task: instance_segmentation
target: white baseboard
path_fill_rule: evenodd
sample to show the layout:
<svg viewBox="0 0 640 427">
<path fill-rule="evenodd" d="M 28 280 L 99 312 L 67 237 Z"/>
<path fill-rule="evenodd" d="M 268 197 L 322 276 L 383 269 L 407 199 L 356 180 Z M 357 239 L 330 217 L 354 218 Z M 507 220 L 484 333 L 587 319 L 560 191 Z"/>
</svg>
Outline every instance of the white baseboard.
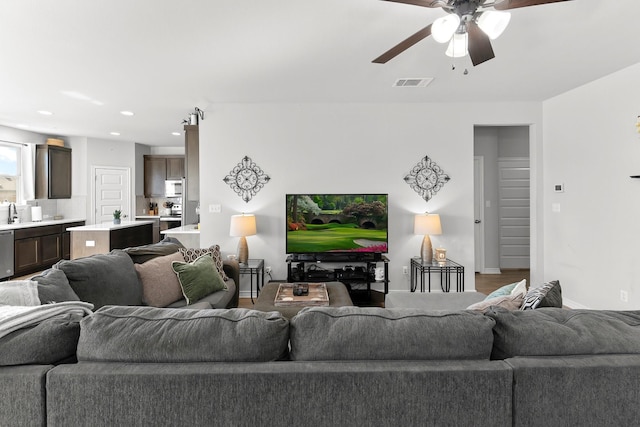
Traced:
<svg viewBox="0 0 640 427">
<path fill-rule="evenodd" d="M 501 272 L 500 268 L 485 268 L 479 273 L 482 274 L 501 274 Z"/>
<path fill-rule="evenodd" d="M 590 307 L 588 307 L 576 302 L 569 299 L 563 298 L 563 305 L 572 309 L 590 309 Z"/>
</svg>

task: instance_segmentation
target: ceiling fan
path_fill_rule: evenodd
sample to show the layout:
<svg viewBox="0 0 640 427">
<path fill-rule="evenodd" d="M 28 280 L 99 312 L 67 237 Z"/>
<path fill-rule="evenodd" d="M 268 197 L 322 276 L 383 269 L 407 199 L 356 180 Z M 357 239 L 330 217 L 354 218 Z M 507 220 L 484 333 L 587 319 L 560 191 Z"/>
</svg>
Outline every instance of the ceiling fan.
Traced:
<svg viewBox="0 0 640 427">
<path fill-rule="evenodd" d="M 382 0 L 431 8 L 441 8 L 449 14 L 438 19 L 433 23 L 422 29 L 376 58 L 371 62 L 384 64 L 420 41 L 431 35 L 439 43 L 449 43 L 446 54 L 451 57 L 462 57 L 468 53 L 474 66 L 478 65 L 495 57 L 490 40 L 497 38 L 504 30 L 510 21 L 510 13 L 505 10 L 572 0 Z"/>
</svg>

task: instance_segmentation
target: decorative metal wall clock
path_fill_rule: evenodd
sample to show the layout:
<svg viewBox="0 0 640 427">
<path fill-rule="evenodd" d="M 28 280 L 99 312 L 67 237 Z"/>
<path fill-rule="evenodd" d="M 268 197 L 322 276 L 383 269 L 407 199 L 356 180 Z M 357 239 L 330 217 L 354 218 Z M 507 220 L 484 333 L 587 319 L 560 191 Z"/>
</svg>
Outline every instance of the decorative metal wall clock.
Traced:
<svg viewBox="0 0 640 427">
<path fill-rule="evenodd" d="M 247 156 L 244 156 L 240 163 L 235 166 L 223 180 L 226 183 L 230 186 L 232 190 L 238 194 L 245 202 L 249 202 L 264 186 L 270 179 L 258 165 Z"/>
<path fill-rule="evenodd" d="M 426 201 L 428 201 L 451 179 L 448 175 L 444 173 L 440 166 L 427 156 L 425 156 L 413 167 L 409 174 L 404 177 L 404 179 L 411 187 L 415 191 Z"/>
</svg>

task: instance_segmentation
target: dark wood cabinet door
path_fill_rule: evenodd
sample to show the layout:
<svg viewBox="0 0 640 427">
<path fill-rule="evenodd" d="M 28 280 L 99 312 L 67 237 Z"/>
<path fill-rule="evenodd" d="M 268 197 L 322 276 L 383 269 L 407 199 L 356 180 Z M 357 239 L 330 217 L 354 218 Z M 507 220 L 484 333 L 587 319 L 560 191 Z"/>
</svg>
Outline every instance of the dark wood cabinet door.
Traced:
<svg viewBox="0 0 640 427">
<path fill-rule="evenodd" d="M 41 243 L 40 247 L 41 253 L 41 264 L 48 266 L 53 264 L 57 262 L 61 259 L 61 234 L 55 234 L 41 237 Z"/>
<path fill-rule="evenodd" d="M 27 273 L 33 271 L 39 267 L 41 263 L 40 247 L 41 243 L 41 237 L 33 237 L 14 241 L 14 274 L 19 275 L 23 273 Z"/>
<path fill-rule="evenodd" d="M 41 144 L 36 146 L 35 194 L 37 199 L 58 199 L 71 198 L 72 192 L 72 151 L 70 148 Z"/>
<path fill-rule="evenodd" d="M 166 169 L 166 158 L 162 157 L 148 156 L 144 156 L 144 193 L 145 197 L 155 197 L 164 196 L 165 191 Z"/>
<path fill-rule="evenodd" d="M 182 179 L 185 175 L 185 162 L 184 157 L 168 157 L 166 160 L 166 179 Z"/>
<path fill-rule="evenodd" d="M 71 198 L 72 190 L 72 166 L 71 151 L 72 150 L 60 147 L 49 147 L 49 168 L 50 172 L 49 183 L 49 198 L 54 199 Z"/>
</svg>

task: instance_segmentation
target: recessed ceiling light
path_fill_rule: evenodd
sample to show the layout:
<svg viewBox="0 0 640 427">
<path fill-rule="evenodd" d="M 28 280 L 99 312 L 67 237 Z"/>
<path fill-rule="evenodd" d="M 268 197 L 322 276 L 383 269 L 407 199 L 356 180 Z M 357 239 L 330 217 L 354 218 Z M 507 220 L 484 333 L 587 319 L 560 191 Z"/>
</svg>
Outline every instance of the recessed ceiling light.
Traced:
<svg viewBox="0 0 640 427">
<path fill-rule="evenodd" d="M 179 132 L 172 132 L 172 135 L 177 136 L 181 136 L 181 133 Z"/>
<path fill-rule="evenodd" d="M 120 112 L 122 115 L 129 116 L 133 116 L 134 114 L 133 112 L 129 111 L 122 111 Z"/>
<path fill-rule="evenodd" d="M 49 111 L 44 110 L 40 110 L 37 112 L 43 115 L 53 115 L 53 113 Z"/>
<path fill-rule="evenodd" d="M 110 134 L 116 136 L 120 136 L 120 133 L 118 132 L 110 132 Z"/>
</svg>

